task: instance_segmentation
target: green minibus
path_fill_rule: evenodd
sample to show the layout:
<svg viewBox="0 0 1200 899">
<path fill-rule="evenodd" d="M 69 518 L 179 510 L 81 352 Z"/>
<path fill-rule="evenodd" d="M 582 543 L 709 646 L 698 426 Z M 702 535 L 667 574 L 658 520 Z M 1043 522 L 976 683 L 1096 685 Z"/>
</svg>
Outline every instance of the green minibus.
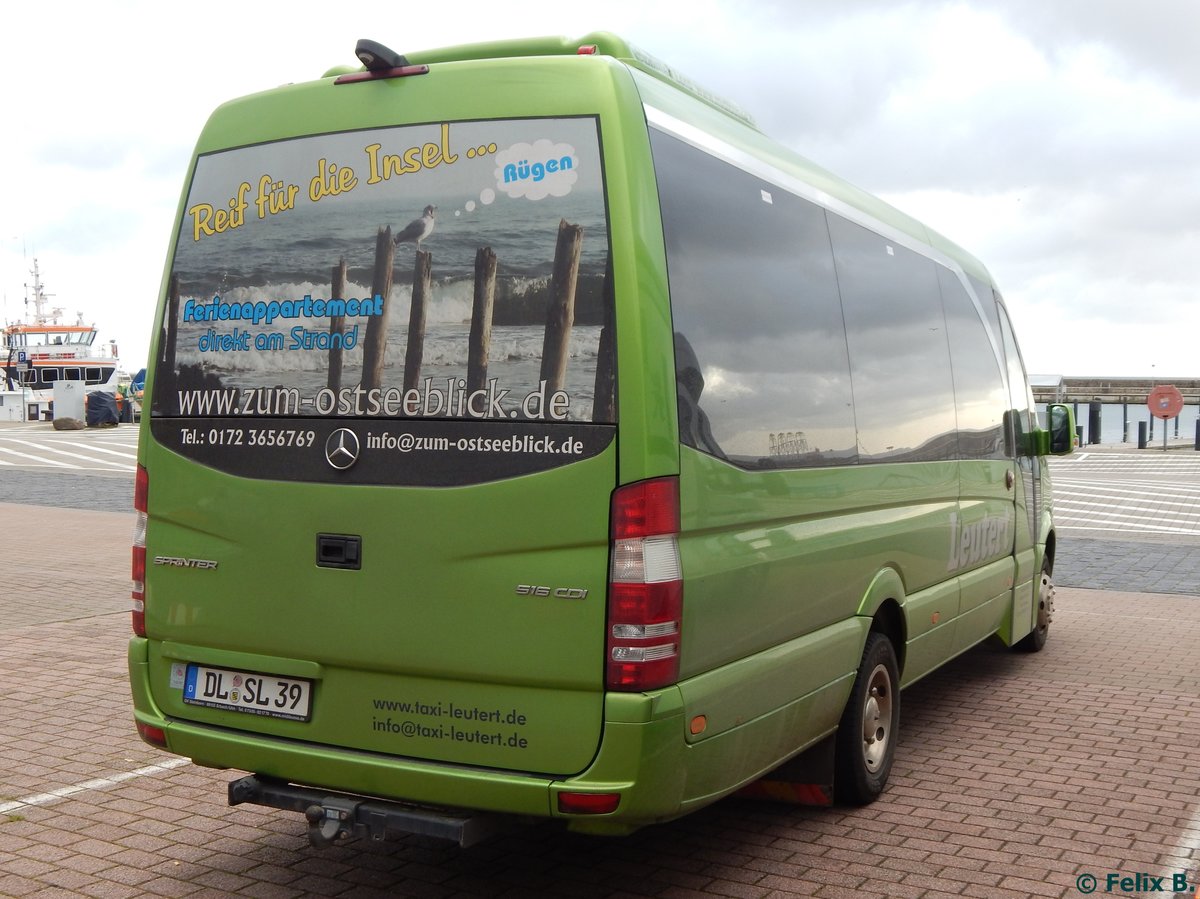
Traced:
<svg viewBox="0 0 1200 899">
<path fill-rule="evenodd" d="M 1040 427 L 1008 312 L 984 265 L 942 236 L 765 137 L 748 116 L 617 37 L 600 32 L 577 40 L 551 38 L 472 45 L 402 55 L 368 40 L 355 48 L 360 64 L 232 101 L 215 110 L 200 135 L 180 203 L 154 324 L 136 478 L 130 673 L 137 730 L 148 743 L 233 775 L 228 800 L 303 812 L 315 846 L 349 835 L 429 834 L 469 844 L 518 819 L 557 818 L 577 832 L 618 835 L 686 814 L 767 778 L 821 801 L 870 802 L 883 791 L 897 746 L 901 689 L 987 638 L 1039 651 L 1051 623 L 1056 539 L 1046 456 L 1071 452 L 1075 427 L 1068 406 L 1052 406 Z"/>
</svg>

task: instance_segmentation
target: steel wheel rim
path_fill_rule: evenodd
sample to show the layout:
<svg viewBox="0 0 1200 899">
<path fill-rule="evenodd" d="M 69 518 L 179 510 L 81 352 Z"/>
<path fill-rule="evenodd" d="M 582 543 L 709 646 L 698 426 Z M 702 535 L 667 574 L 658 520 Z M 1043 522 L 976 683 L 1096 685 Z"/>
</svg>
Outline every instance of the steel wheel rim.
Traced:
<svg viewBox="0 0 1200 899">
<path fill-rule="evenodd" d="M 875 774 L 880 768 L 886 756 L 890 740 L 893 703 L 892 685 L 889 672 L 885 665 L 879 664 L 871 671 L 868 681 L 867 693 L 863 708 L 862 734 L 863 738 L 863 759 L 868 770 Z"/>
<path fill-rule="evenodd" d="M 1045 632 L 1051 622 L 1053 613 L 1053 601 L 1055 593 L 1053 583 L 1047 574 L 1043 571 L 1040 581 L 1037 629 Z"/>
</svg>

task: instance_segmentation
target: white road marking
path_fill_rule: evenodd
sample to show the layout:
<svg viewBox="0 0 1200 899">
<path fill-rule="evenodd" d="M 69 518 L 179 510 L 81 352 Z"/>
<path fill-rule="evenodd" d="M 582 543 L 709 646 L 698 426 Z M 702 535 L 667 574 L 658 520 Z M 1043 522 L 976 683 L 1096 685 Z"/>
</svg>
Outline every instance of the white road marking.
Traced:
<svg viewBox="0 0 1200 899">
<path fill-rule="evenodd" d="M 99 778 L 11 801 L 0 804 L 0 815 L 17 812 L 24 808 L 47 805 L 65 798 L 86 792 L 105 789 L 112 786 L 142 777 L 150 776 L 190 764 L 190 759 L 177 758 L 164 762 L 104 778 Z"/>
<path fill-rule="evenodd" d="M 15 440 L 11 442 L 41 450 L 54 453 L 60 455 L 82 460 L 86 462 L 93 462 L 98 460 L 91 456 L 73 452 L 50 445 L 24 440 Z M 113 455 L 126 455 L 95 447 L 88 447 L 97 452 L 112 452 Z"/>
<path fill-rule="evenodd" d="M 75 432 L 33 433 L 28 429 L 0 429 L 0 466 L 16 465 L 30 469 L 43 468 L 67 469 L 85 471 L 132 472 L 136 466 L 137 440 L 127 435 L 89 434 L 83 439 Z"/>
<path fill-rule="evenodd" d="M 1200 458 L 1177 455 L 1166 456 L 1092 453 L 1080 453 L 1051 463 L 1055 511 L 1060 528 L 1072 531 L 1122 531 L 1135 535 L 1154 534 L 1200 536 Z"/>
<path fill-rule="evenodd" d="M 113 455 L 128 459 L 131 458 L 136 458 L 137 445 L 112 444 L 116 446 L 127 446 L 126 451 L 113 450 L 77 441 L 63 441 L 68 445 L 91 450 L 91 451 Z"/>
<path fill-rule="evenodd" d="M 32 460 L 50 466 L 69 468 L 78 468 L 78 466 L 25 453 L 16 450 L 4 448 L 0 448 L 0 452 L 4 452 L 14 456 Z"/>
</svg>

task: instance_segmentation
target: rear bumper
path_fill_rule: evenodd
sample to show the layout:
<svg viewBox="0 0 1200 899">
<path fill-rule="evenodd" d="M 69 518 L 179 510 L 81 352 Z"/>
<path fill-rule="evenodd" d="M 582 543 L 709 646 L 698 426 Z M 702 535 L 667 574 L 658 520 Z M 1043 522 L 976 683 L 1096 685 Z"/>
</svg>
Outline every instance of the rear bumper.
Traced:
<svg viewBox="0 0 1200 899">
<path fill-rule="evenodd" d="M 171 718 L 158 709 L 150 690 L 147 640 L 134 637 L 129 643 L 128 666 L 136 721 L 163 729 L 169 750 L 206 767 L 238 769 L 282 781 L 419 804 L 517 815 L 568 819 L 573 829 L 602 833 L 621 833 L 681 814 L 685 789 L 683 702 L 676 687 L 650 694 L 610 694 L 606 697 L 603 737 L 595 757 L 585 771 L 571 777 L 557 777 L 452 765 L 289 740 Z M 603 815 L 572 815 L 559 812 L 557 796 L 561 792 L 621 793 L 617 811 Z"/>
</svg>

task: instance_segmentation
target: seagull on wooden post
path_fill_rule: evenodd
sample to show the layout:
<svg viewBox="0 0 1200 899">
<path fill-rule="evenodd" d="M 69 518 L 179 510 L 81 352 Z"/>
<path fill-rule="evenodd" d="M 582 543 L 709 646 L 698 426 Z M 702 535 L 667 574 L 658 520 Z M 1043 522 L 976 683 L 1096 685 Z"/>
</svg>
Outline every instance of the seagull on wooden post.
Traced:
<svg viewBox="0 0 1200 899">
<path fill-rule="evenodd" d="M 414 242 L 419 250 L 423 241 L 434 231 L 436 207 L 432 205 L 428 205 L 424 208 L 422 216 L 412 221 L 393 237 L 394 244 L 398 245 L 405 242 Z"/>
</svg>

